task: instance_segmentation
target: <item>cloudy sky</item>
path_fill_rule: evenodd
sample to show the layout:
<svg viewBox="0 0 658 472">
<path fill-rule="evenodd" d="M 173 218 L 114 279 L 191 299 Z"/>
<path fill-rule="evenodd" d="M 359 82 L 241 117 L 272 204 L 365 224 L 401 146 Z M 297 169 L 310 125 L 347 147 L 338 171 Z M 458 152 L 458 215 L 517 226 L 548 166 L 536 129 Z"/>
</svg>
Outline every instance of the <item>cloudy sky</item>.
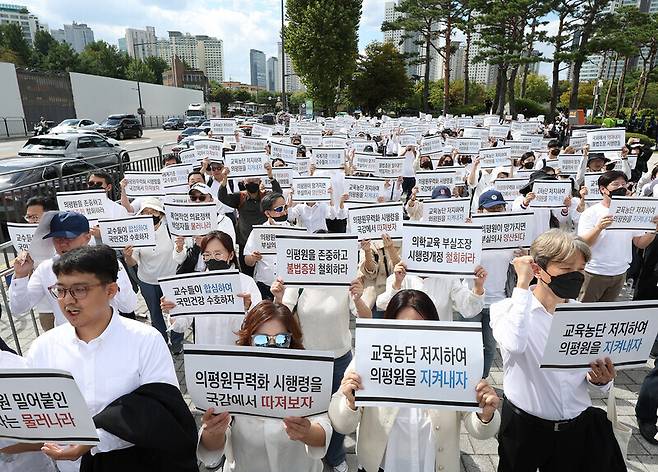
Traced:
<svg viewBox="0 0 658 472">
<path fill-rule="evenodd" d="M 74 21 L 88 24 L 92 29 L 97 40 L 101 39 L 116 45 L 117 39 L 125 35 L 125 29 L 130 27 L 142 29 L 146 26 L 155 26 L 157 37 L 167 37 L 168 30 L 175 30 L 195 35 L 204 34 L 224 40 L 225 66 L 225 80 L 236 80 L 248 83 L 250 79 L 249 66 L 249 49 L 262 50 L 268 57 L 276 55 L 280 21 L 280 0 L 132 0 L 125 2 L 82 2 L 74 0 L 31 0 L 27 5 L 30 11 L 34 13 L 52 29 L 59 28 Z M 363 0 L 363 10 L 359 32 L 359 49 L 363 50 L 369 42 L 384 39 L 380 29 L 384 14 L 384 0 Z M 549 65 L 542 65 L 541 73 L 548 73 Z M 547 48 L 539 47 L 546 54 Z"/>
</svg>

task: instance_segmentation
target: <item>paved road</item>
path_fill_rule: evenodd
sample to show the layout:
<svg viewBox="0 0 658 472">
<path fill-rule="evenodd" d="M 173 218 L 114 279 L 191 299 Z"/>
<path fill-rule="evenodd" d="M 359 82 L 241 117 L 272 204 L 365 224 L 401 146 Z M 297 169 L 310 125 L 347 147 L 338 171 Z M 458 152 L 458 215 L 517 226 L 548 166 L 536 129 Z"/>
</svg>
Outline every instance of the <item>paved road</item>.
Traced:
<svg viewBox="0 0 658 472">
<path fill-rule="evenodd" d="M 154 146 L 162 146 L 168 143 L 175 142 L 178 135 L 179 131 L 165 131 L 161 129 L 149 129 L 144 131 L 143 137 L 139 139 L 128 139 L 121 142 L 124 148 L 129 152 L 138 149 Z M 0 140 L 0 159 L 10 157 L 15 157 L 28 138 L 15 138 L 17 139 Z M 131 156 L 135 157 L 139 156 L 131 152 Z"/>
</svg>

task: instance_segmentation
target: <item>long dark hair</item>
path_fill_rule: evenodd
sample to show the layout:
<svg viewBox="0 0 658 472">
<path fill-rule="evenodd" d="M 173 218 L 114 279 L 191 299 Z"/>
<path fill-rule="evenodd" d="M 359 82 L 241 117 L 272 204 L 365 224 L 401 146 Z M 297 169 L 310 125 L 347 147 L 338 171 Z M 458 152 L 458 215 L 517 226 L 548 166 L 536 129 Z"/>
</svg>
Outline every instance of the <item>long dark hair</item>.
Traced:
<svg viewBox="0 0 658 472">
<path fill-rule="evenodd" d="M 418 290 L 410 289 L 406 289 L 398 292 L 392 297 L 388 304 L 384 314 L 384 319 L 396 319 L 399 312 L 405 308 L 410 307 L 417 311 L 424 320 L 433 321 L 439 321 L 439 317 L 434 303 L 427 294 Z"/>
<path fill-rule="evenodd" d="M 251 337 L 262 324 L 271 320 L 276 320 L 280 321 L 291 335 L 290 349 L 304 349 L 302 341 L 302 331 L 298 321 L 286 305 L 267 300 L 263 300 L 255 306 L 246 314 L 240 330 L 236 334 L 238 338 L 235 344 L 243 346 L 251 346 Z"/>
</svg>

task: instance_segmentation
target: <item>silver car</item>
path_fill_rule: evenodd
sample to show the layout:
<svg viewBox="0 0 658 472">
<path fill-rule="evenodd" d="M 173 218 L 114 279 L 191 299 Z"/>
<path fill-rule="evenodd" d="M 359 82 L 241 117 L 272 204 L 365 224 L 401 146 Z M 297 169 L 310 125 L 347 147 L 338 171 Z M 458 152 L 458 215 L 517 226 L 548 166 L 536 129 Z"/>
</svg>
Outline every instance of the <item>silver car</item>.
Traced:
<svg viewBox="0 0 658 472">
<path fill-rule="evenodd" d="M 121 147 L 115 146 L 102 136 L 94 133 L 66 133 L 62 134 L 38 136 L 30 138 L 18 153 L 19 156 L 31 157 L 35 156 L 46 157 L 59 157 L 84 159 L 98 166 L 102 166 L 105 161 L 115 161 L 122 153 Z M 123 153 L 123 161 L 128 161 L 127 154 Z"/>
</svg>

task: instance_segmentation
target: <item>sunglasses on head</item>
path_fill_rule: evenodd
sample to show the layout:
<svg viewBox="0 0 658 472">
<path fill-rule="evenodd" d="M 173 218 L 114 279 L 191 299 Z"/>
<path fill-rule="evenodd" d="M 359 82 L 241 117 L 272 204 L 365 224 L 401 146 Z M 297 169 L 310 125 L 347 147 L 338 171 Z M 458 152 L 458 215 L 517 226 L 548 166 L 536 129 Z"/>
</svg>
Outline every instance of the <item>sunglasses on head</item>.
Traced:
<svg viewBox="0 0 658 472">
<path fill-rule="evenodd" d="M 252 335 L 251 339 L 252 341 L 252 345 L 258 347 L 269 347 L 286 348 L 290 347 L 292 334 L 288 333 L 280 333 L 275 335 L 257 334 Z"/>
</svg>

